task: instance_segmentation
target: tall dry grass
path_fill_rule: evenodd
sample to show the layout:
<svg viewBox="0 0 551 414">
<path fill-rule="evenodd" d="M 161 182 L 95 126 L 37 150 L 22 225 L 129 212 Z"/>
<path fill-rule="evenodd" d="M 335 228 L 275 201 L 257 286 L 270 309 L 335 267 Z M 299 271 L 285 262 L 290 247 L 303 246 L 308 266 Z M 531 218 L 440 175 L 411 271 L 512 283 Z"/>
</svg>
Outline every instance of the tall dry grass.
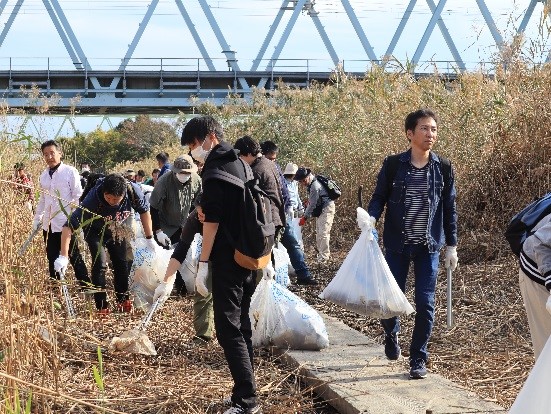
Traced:
<svg viewBox="0 0 551 414">
<path fill-rule="evenodd" d="M 544 67 L 536 69 L 517 63 L 491 77 L 478 73 L 460 75 L 457 80 L 449 81 L 436 77 L 415 80 L 410 75 L 372 71 L 361 81 L 336 72 L 332 85 L 313 85 L 309 90 L 296 90 L 282 85 L 272 93 L 256 91 L 252 106 L 236 99 L 222 108 L 203 106 L 200 110 L 222 119 L 229 141 L 248 133 L 260 141 L 271 139 L 281 145 L 280 164 L 291 161 L 311 167 L 314 171 L 332 175 L 343 187 L 333 234 L 336 245 L 346 248 L 354 241 L 356 196 L 358 186 L 364 186 L 367 200 L 385 155 L 405 150 L 408 146 L 403 129 L 403 120 L 407 113 L 420 107 L 432 107 L 439 115 L 439 138 L 435 151 L 451 159 L 455 168 L 458 197 L 461 260 L 474 262 L 494 258 L 508 251 L 501 234 L 509 218 L 529 200 L 551 190 L 551 139 L 548 131 L 551 119 L 551 69 Z M 46 259 L 41 240 L 35 241 L 24 258 L 16 253 L 30 230 L 31 215 L 22 207 L 21 196 L 6 181 L 14 163 L 28 158 L 26 147 L 15 144 L 7 136 L 0 143 L 0 258 L 0 412 L 15 412 L 14 406 L 24 406 L 32 389 L 33 411 L 46 413 L 78 407 L 82 411 L 97 411 L 131 407 L 135 395 L 117 400 L 117 393 L 125 387 L 110 387 L 106 395 L 100 396 L 91 374 L 96 356 L 97 338 L 114 334 L 91 318 L 93 309 L 80 302 L 79 323 L 68 323 L 56 305 L 61 302 L 58 286 L 48 283 Z M 107 372 L 117 372 L 138 395 L 147 396 L 159 389 L 132 381 L 147 372 L 156 375 L 168 362 L 163 360 L 126 359 L 114 358 L 107 361 Z M 178 404 L 193 404 L 198 413 L 205 404 L 199 387 L 188 399 L 175 401 L 170 393 L 162 394 L 167 412 Z M 158 338 L 170 338 L 177 346 L 166 351 L 181 355 L 180 332 L 169 332 L 159 326 Z M 43 166 L 41 162 L 28 162 L 35 183 Z M 186 372 L 201 373 L 202 365 L 187 361 Z M 182 317 L 173 311 L 165 321 L 170 324 Z M 155 165 L 153 161 L 142 164 L 147 173 Z M 227 372 L 217 372 L 220 383 L 227 377 Z M 215 396 L 218 390 L 212 389 L 208 396 Z"/>
<path fill-rule="evenodd" d="M 408 149 L 403 123 L 407 113 L 422 107 L 432 108 L 439 116 L 439 133 L 435 151 L 451 160 L 455 170 L 459 219 L 460 245 L 463 249 L 463 260 L 484 260 L 508 252 L 502 234 L 508 219 L 528 201 L 551 190 L 551 140 L 549 130 L 551 114 L 551 68 L 547 66 L 535 68 L 520 62 L 510 63 L 507 72 L 500 68 L 494 76 L 478 73 L 459 74 L 456 80 L 450 81 L 438 76 L 415 80 L 410 74 L 387 73 L 374 69 L 361 80 L 351 78 L 337 71 L 331 84 L 325 85 L 314 84 L 309 90 L 298 90 L 282 85 L 270 94 L 257 90 L 252 105 L 236 99 L 221 109 L 206 105 L 199 109 L 223 120 L 227 137 L 231 141 L 247 133 L 258 140 L 274 140 L 281 148 L 279 162 L 283 166 L 289 161 L 312 168 L 314 172 L 329 174 L 341 184 L 344 194 L 338 202 L 334 234 L 338 243 L 346 243 L 349 232 L 354 226 L 358 187 L 363 185 L 368 201 L 384 156 Z"/>
</svg>

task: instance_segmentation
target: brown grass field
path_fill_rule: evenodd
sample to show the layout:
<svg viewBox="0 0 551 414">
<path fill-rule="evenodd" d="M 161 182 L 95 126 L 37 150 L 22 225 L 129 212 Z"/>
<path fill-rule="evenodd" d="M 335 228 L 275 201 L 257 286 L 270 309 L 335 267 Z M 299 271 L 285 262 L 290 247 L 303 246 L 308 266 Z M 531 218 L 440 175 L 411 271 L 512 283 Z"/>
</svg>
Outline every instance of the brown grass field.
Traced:
<svg viewBox="0 0 551 414">
<path fill-rule="evenodd" d="M 535 69 L 518 61 L 491 77 L 480 74 L 465 74 L 452 83 L 436 77 L 416 81 L 406 74 L 370 73 L 362 82 L 337 73 L 331 85 L 313 85 L 310 89 L 299 91 L 282 86 L 271 94 L 256 92 L 253 104 L 246 104 L 235 98 L 221 109 L 205 105 L 197 111 L 214 115 L 223 121 L 230 142 L 247 133 L 260 141 L 272 139 L 281 146 L 279 161 L 283 167 L 289 160 L 333 176 L 345 190 L 338 203 L 332 241 L 333 259 L 327 268 L 312 268 L 321 285 L 315 288 L 292 288 L 319 310 L 338 317 L 354 328 L 382 342 L 378 321 L 358 316 L 318 299 L 317 295 L 331 279 L 360 232 L 354 227 L 357 187 L 363 185 L 367 202 L 384 156 L 407 148 L 402 125 L 405 114 L 420 107 L 432 107 L 439 115 L 439 138 L 435 151 L 451 159 L 455 169 L 458 195 L 460 266 L 454 274 L 454 307 L 457 322 L 451 331 L 446 328 L 445 299 L 445 277 L 439 278 L 436 323 L 430 346 L 430 369 L 508 408 L 512 404 L 534 362 L 524 309 L 518 288 L 518 266 L 501 234 L 511 216 L 530 200 L 551 190 L 551 141 L 548 127 L 551 123 L 551 69 Z M 32 216 L 24 208 L 18 194 L 7 181 L 14 163 L 29 156 L 25 149 L 4 136 L 0 141 L 0 188 L 0 340 L 1 412 L 68 413 L 222 413 L 221 399 L 230 393 L 231 382 L 220 347 L 215 342 L 202 347 L 192 343 L 191 302 L 190 298 L 171 299 L 162 310 L 156 313 L 147 333 L 159 352 L 154 358 L 109 352 L 106 346 L 111 338 L 139 322 L 142 314 L 115 314 L 103 322 L 94 316 L 93 305 L 78 296 L 76 287 L 69 285 L 79 315 L 76 321 L 67 320 L 59 285 L 48 281 L 43 243 L 38 236 L 23 258 L 16 253 L 30 231 Z M 332 412 L 313 398 L 298 376 L 264 351 L 259 351 L 256 368 L 259 392 L 265 414 Z M 35 181 L 43 167 L 41 159 L 28 163 Z M 411 329 L 411 318 L 405 318 L 402 337 L 407 342 Z M 306 229 L 306 245 L 312 247 L 311 228 Z M 313 257 L 313 250 L 307 247 L 307 257 Z"/>
</svg>

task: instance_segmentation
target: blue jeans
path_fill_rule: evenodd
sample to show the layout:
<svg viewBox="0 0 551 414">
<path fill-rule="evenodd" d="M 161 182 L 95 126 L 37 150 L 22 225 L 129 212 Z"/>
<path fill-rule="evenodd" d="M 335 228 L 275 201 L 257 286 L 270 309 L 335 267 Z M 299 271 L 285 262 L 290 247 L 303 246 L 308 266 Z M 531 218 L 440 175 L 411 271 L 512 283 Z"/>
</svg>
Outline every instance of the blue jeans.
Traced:
<svg viewBox="0 0 551 414">
<path fill-rule="evenodd" d="M 413 262 L 415 282 L 415 306 L 416 310 L 414 326 L 410 348 L 410 360 L 422 359 L 426 362 L 428 358 L 427 346 L 431 333 L 434 321 L 434 310 L 435 296 L 439 259 L 439 252 L 429 253 L 427 245 L 405 245 L 402 253 L 389 250 L 386 251 L 385 257 L 391 271 L 401 290 L 405 292 L 406 279 L 408 274 L 410 263 Z M 381 323 L 387 335 L 399 333 L 400 329 L 400 322 L 398 316 L 388 319 L 382 319 Z"/>
<path fill-rule="evenodd" d="M 304 254 L 297 240 L 290 224 L 290 220 L 288 219 L 286 224 L 285 229 L 281 238 L 281 242 L 287 251 L 292 265 L 295 270 L 298 279 L 304 280 L 310 278 L 309 270 L 304 258 Z"/>
</svg>

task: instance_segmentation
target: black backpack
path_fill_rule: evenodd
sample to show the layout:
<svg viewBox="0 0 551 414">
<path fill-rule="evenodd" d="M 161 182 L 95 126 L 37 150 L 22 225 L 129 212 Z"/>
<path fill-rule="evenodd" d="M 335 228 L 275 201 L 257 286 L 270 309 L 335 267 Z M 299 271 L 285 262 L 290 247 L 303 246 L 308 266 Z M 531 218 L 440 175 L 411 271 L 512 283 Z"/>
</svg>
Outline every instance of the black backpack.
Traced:
<svg viewBox="0 0 551 414">
<path fill-rule="evenodd" d="M 551 193 L 547 193 L 547 194 L 529 204 L 512 218 L 509 223 L 504 234 L 514 254 L 519 256 L 524 242 L 527 238 L 533 234 L 532 230 L 539 221 L 549 214 L 551 214 Z"/>
<path fill-rule="evenodd" d="M 316 174 L 316 178 L 320 184 L 324 187 L 327 192 L 330 199 L 335 200 L 339 198 L 342 194 L 341 189 L 337 183 L 330 177 L 327 177 L 322 175 Z"/>
<path fill-rule="evenodd" d="M 265 192 L 260 189 L 249 165 L 241 160 L 245 175 L 245 181 L 235 175 L 219 169 L 205 171 L 202 177 L 203 182 L 210 179 L 218 179 L 229 183 L 243 189 L 243 196 L 240 208 L 240 235 L 236 240 L 227 227 L 222 226 L 231 244 L 235 249 L 234 259 L 241 267 L 251 270 L 263 269 L 271 259 L 271 252 L 275 242 L 275 226 L 272 216 L 272 207 L 271 202 Z"/>
<path fill-rule="evenodd" d="M 105 175 L 100 173 L 89 173 L 89 174 L 86 180 L 86 184 L 84 188 L 83 187 L 83 192 L 79 199 L 80 202 L 82 202 L 90 191 L 96 185 L 97 181 L 101 178 L 105 178 Z"/>
</svg>

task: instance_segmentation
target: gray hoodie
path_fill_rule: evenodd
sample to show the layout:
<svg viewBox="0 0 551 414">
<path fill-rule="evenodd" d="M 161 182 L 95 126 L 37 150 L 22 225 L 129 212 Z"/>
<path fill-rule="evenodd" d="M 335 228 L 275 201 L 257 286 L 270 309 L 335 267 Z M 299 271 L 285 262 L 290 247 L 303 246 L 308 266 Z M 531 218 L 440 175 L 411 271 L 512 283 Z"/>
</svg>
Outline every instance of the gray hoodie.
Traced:
<svg viewBox="0 0 551 414">
<path fill-rule="evenodd" d="M 551 214 L 542 218 L 532 231 L 535 232 L 524 241 L 520 257 L 520 266 L 524 273 L 531 279 L 540 284 L 545 285 L 547 289 L 551 291 Z"/>
</svg>

